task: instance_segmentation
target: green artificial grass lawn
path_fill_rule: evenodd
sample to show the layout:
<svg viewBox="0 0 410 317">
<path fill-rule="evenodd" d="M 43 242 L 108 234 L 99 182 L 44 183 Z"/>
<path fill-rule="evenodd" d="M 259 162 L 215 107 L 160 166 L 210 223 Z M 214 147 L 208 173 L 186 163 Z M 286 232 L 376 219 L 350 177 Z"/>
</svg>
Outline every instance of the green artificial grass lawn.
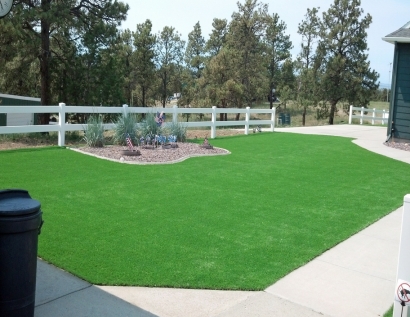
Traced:
<svg viewBox="0 0 410 317">
<path fill-rule="evenodd" d="M 212 140 L 213 145 L 231 150 L 232 155 L 191 158 L 178 164 L 138 166 L 106 161 L 62 148 L 52 148 L 4 151 L 0 152 L 0 188 L 24 188 L 42 204 L 44 224 L 39 240 L 39 255 L 44 259 L 94 284 L 223 289 L 260 290 L 402 205 L 403 196 L 410 192 L 410 165 L 381 156 L 360 148 L 346 138 L 278 133 L 264 133 L 245 136 L 230 137 Z"/>
<path fill-rule="evenodd" d="M 393 317 L 393 312 L 394 306 L 392 305 L 388 311 L 382 316 L 384 317 Z"/>
</svg>

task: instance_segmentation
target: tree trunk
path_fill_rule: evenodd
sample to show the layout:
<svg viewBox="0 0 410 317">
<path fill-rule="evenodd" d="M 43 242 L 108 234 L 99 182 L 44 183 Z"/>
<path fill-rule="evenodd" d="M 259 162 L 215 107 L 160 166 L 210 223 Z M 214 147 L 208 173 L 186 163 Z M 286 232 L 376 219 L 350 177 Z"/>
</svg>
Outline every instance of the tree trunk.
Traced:
<svg viewBox="0 0 410 317">
<path fill-rule="evenodd" d="M 237 113 L 235 117 L 235 120 L 238 121 L 239 121 L 240 117 L 240 113 Z"/>
<path fill-rule="evenodd" d="M 165 71 L 163 79 L 163 98 L 162 103 L 164 109 L 165 107 L 167 96 L 167 74 Z"/>
<path fill-rule="evenodd" d="M 302 126 L 305 126 L 306 120 L 306 107 L 303 108 L 302 119 Z"/>
<path fill-rule="evenodd" d="M 270 85 L 269 99 L 270 105 L 270 109 L 274 108 L 273 107 L 273 95 L 272 91 L 273 89 L 273 85 Z"/>
<path fill-rule="evenodd" d="M 145 87 L 142 87 L 142 107 L 146 107 L 146 92 Z"/>
<path fill-rule="evenodd" d="M 49 63 L 51 58 L 50 45 L 49 33 L 50 29 L 50 25 L 48 21 L 44 18 L 42 18 L 41 23 L 41 50 L 39 58 L 40 60 L 41 91 L 41 105 L 51 105 L 50 75 Z M 46 113 L 39 116 L 40 120 L 40 125 L 49 124 L 50 117 L 50 113 Z M 50 4 L 50 0 L 42 0 L 41 5 L 43 12 L 48 12 Z"/>
<path fill-rule="evenodd" d="M 329 125 L 333 125 L 334 121 L 334 118 L 336 110 L 336 102 L 331 101 L 333 102 L 331 102 L 331 107 L 329 117 L 329 122 L 328 120 Z"/>
</svg>

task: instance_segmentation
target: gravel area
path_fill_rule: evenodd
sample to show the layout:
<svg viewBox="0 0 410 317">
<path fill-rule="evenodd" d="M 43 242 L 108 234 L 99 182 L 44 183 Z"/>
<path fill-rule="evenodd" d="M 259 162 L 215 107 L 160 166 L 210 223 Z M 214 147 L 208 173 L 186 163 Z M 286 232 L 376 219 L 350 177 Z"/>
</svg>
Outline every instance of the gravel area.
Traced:
<svg viewBox="0 0 410 317">
<path fill-rule="evenodd" d="M 410 145 L 409 143 L 397 142 L 385 142 L 384 144 L 389 147 L 397 149 L 406 151 L 410 151 Z"/>
<path fill-rule="evenodd" d="M 85 147 L 79 148 L 70 148 L 73 150 L 101 158 L 124 163 L 135 164 L 166 164 L 180 162 L 190 157 L 201 156 L 223 155 L 230 154 L 230 152 L 224 149 L 220 148 L 205 149 L 198 144 L 186 142 L 187 143 L 179 143 L 177 148 L 164 149 L 160 147 L 152 149 L 145 149 L 141 147 L 135 147 L 142 155 L 133 156 L 124 155 L 123 151 L 129 150 L 126 146 L 107 146 L 100 148 Z"/>
</svg>

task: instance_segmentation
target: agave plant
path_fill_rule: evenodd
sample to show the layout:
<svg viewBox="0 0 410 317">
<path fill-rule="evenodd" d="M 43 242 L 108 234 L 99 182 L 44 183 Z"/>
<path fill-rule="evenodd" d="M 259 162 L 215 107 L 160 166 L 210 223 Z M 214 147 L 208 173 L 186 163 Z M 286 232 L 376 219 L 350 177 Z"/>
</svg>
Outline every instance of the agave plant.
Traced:
<svg viewBox="0 0 410 317">
<path fill-rule="evenodd" d="M 123 145 L 126 145 L 126 137 L 128 134 L 134 144 L 138 144 L 138 138 L 137 117 L 133 114 L 126 114 L 128 115 L 123 115 L 115 122 L 114 133 L 113 139 L 115 143 Z"/>
<path fill-rule="evenodd" d="M 101 116 L 97 115 L 91 115 L 88 120 L 84 134 L 84 138 L 83 138 L 89 147 L 103 147 L 105 142 L 103 122 Z"/>
</svg>

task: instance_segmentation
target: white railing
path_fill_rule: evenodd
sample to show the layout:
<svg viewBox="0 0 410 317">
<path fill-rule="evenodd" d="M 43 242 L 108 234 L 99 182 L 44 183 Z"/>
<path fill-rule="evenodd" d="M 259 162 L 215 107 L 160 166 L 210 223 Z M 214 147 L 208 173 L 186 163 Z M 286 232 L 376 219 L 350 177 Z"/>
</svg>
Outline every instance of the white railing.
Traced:
<svg viewBox="0 0 410 317">
<path fill-rule="evenodd" d="M 389 115 L 389 111 L 383 110 L 370 109 L 362 107 L 355 107 L 351 105 L 350 104 L 349 119 L 349 124 L 352 124 L 352 118 L 359 118 L 360 120 L 360 124 L 363 124 L 363 120 L 371 120 L 373 126 L 375 123 L 375 121 L 381 121 L 381 125 L 387 124 Z M 353 111 L 360 111 L 360 114 L 353 114 Z M 366 115 L 363 113 L 367 112 L 367 114 Z M 378 114 L 382 114 L 379 117 Z"/>
<path fill-rule="evenodd" d="M 410 194 L 404 196 L 403 205 L 403 210 L 401 228 L 401 232 L 399 248 L 399 252 L 397 269 L 396 280 L 396 285 L 394 293 L 394 299 L 395 297 L 393 315 L 395 317 L 404 316 L 408 316 L 408 305 L 409 307 L 408 292 L 400 292 L 400 290 L 409 289 L 408 284 L 410 283 L 410 273 L 409 269 L 410 265 L 410 229 L 409 231 L 410 223 Z M 406 304 L 405 313 L 403 316 L 403 306 L 401 306 Z M 408 285 L 406 287 L 399 287 L 403 283 Z"/>
<path fill-rule="evenodd" d="M 178 122 L 178 114 L 211 114 L 211 121 L 191 122 L 182 122 L 187 128 L 198 127 L 211 127 L 211 138 L 216 138 L 216 128 L 224 126 L 244 126 L 244 134 L 249 134 L 249 127 L 252 125 L 270 125 L 270 131 L 274 132 L 275 116 L 275 108 L 271 109 L 251 109 L 248 107 L 244 109 L 234 108 L 219 108 L 215 107 L 209 108 L 179 108 L 175 106 L 171 108 L 128 107 L 126 104 L 121 107 L 92 107 L 66 106 L 63 102 L 56 106 L 0 106 L 0 113 L 58 113 L 58 123 L 50 125 L 33 125 L 11 126 L 0 126 L 0 134 L 44 132 L 58 132 L 58 146 L 64 146 L 65 142 L 65 131 L 82 131 L 87 128 L 87 124 L 70 124 L 66 123 L 66 113 L 85 113 L 96 114 L 119 113 L 127 114 L 128 113 L 153 113 L 160 112 L 172 114 L 172 122 Z M 217 114 L 222 113 L 239 114 L 245 114 L 245 120 L 231 121 L 217 121 Z M 270 120 L 251 120 L 251 114 L 271 114 Z M 114 128 L 115 124 L 104 124 L 104 130 L 110 130 Z"/>
</svg>

